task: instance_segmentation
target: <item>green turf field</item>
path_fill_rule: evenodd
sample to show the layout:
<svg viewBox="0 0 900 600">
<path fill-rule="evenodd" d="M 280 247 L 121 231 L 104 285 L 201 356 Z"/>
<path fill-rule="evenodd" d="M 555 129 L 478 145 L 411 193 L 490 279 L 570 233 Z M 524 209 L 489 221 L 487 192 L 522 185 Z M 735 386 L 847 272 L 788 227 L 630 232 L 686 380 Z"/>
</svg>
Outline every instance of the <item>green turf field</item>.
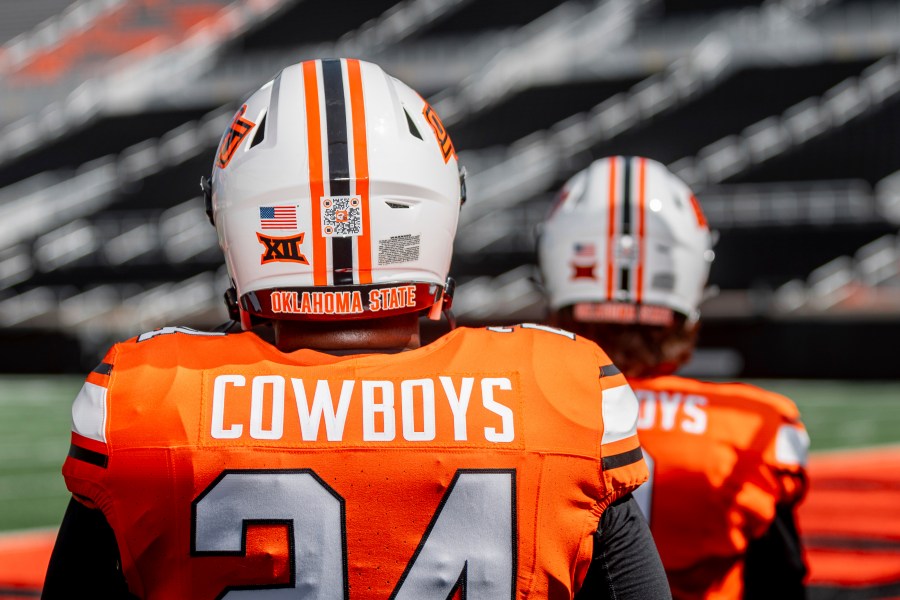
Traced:
<svg viewBox="0 0 900 600">
<path fill-rule="evenodd" d="M 0 531 L 58 524 L 68 500 L 68 495 L 59 470 L 69 448 L 69 433 L 71 429 L 71 403 L 81 386 L 84 378 L 54 376 L 32 377 L 0 377 Z"/>
<path fill-rule="evenodd" d="M 59 471 L 68 449 L 70 425 L 70 406 L 82 383 L 81 377 L 44 376 L 40 377 L 0 377 L 0 531 L 57 525 L 69 498 Z M 793 398 L 800 407 L 811 436 L 813 451 L 900 443 L 900 381 L 888 383 L 853 383 L 829 381 L 779 381 L 752 382 Z"/>
<path fill-rule="evenodd" d="M 892 444 L 900 444 L 900 382 L 864 382 L 768 380 L 750 382 L 794 399 L 799 407 L 804 421 L 810 433 L 812 451 L 820 451 Z"/>
</svg>

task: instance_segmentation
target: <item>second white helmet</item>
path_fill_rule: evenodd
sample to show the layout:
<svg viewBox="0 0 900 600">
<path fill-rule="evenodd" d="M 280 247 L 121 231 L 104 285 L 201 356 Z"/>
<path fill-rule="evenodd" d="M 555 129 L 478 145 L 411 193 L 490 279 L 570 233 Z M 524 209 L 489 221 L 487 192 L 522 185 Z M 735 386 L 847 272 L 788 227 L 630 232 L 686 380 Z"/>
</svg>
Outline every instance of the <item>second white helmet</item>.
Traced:
<svg viewBox="0 0 900 600">
<path fill-rule="evenodd" d="M 575 319 L 583 321 L 665 324 L 671 321 L 672 311 L 683 314 L 691 321 L 696 320 L 713 257 L 711 234 L 699 203 L 687 185 L 658 162 L 642 157 L 613 156 L 598 160 L 574 176 L 564 185 L 552 210 L 543 226 L 538 245 L 540 267 L 552 310 L 573 305 Z"/>
<path fill-rule="evenodd" d="M 353 59 L 313 60 L 289 66 L 245 101 L 221 141 L 208 191 L 208 205 L 234 286 L 243 326 L 250 327 L 250 315 L 268 319 L 339 319 L 370 318 L 429 308 L 443 303 L 454 238 L 464 191 L 453 145 L 437 114 L 417 93 L 373 64 Z"/>
</svg>

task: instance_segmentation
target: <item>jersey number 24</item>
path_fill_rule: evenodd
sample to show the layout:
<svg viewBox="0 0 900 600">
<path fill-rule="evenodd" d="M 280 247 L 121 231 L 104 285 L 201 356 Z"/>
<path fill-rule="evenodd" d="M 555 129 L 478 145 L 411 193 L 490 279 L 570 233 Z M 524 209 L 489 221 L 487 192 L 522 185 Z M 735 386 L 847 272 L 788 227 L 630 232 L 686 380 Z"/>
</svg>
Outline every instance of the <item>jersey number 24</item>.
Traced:
<svg viewBox="0 0 900 600">
<path fill-rule="evenodd" d="M 289 583 L 226 589 L 219 597 L 229 599 L 301 598 L 313 600 L 347 600 L 349 596 L 344 499 L 312 470 L 225 470 L 192 503 L 192 554 L 196 556 L 224 555 L 244 556 L 247 525 L 260 524 L 286 524 L 291 542 L 290 550 L 291 574 Z M 446 600 L 458 587 L 464 587 L 467 600 L 483 600 L 513 597 L 516 566 L 515 528 L 515 472 L 510 470 L 458 470 L 389 600 Z"/>
</svg>

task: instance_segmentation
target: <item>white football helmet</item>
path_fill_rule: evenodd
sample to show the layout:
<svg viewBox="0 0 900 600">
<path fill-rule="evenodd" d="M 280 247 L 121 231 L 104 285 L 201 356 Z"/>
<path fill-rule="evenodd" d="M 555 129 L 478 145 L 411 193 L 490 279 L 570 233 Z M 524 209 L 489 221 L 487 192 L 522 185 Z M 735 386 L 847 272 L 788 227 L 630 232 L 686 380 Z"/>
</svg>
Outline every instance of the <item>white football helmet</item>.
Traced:
<svg viewBox="0 0 900 600">
<path fill-rule="evenodd" d="M 431 308 L 431 317 L 439 318 L 441 306 L 449 303 L 448 274 L 460 207 L 465 198 L 464 183 L 451 140 L 431 106 L 414 91 L 373 64 L 353 59 L 313 60 L 290 66 L 251 96 L 239 110 L 222 139 L 210 181 L 202 181 L 209 211 L 236 290 L 233 294 L 244 329 L 251 326 L 250 314 L 265 319 L 341 319 L 372 318 Z"/>
<path fill-rule="evenodd" d="M 696 321 L 713 256 L 711 234 L 700 206 L 689 187 L 657 161 L 641 157 L 612 156 L 598 160 L 569 180 L 562 189 L 552 210 L 543 226 L 538 242 L 538 254 L 542 275 L 552 311 L 572 305 L 574 318 L 580 321 L 634 323 L 665 325 L 671 322 L 674 311 L 685 315 L 689 321 Z"/>
</svg>

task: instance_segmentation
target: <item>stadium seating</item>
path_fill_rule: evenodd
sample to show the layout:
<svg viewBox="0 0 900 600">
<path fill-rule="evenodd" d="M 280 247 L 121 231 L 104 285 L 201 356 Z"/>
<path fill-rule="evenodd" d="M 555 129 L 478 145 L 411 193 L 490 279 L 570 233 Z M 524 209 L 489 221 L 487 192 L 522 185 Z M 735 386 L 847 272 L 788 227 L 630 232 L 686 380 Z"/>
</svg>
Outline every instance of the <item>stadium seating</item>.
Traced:
<svg viewBox="0 0 900 600">
<path fill-rule="evenodd" d="M 451 272 L 459 283 L 453 309 L 462 325 L 542 320 L 545 308 L 534 258 L 534 235 L 561 183 L 595 159 L 608 154 L 641 154 L 660 160 L 692 185 L 718 238 L 697 359 L 686 368 L 690 376 L 828 379 L 814 386 L 804 413 L 811 432 L 830 419 L 833 431 L 813 440 L 814 448 L 828 448 L 849 431 L 861 445 L 896 441 L 894 392 L 835 385 L 834 379 L 897 379 L 896 358 L 881 348 L 900 335 L 900 9 L 897 0 L 531 0 L 516 3 L 461 0 L 31 0 L 0 5 L 0 373 L 79 373 L 79 377 L 35 378 L 29 391 L 8 377 L 5 418 L 10 480 L 22 495 L 7 504 L 7 529 L 47 524 L 47 506 L 68 501 L 57 469 L 68 443 L 69 401 L 110 342 L 164 325 L 215 326 L 227 319 L 222 299 L 228 278 L 196 184 L 210 169 L 217 145 L 241 99 L 289 63 L 315 57 L 353 56 L 373 60 L 423 93 L 441 114 L 470 177 Z M 810 600 L 899 597 L 896 452 L 879 449 L 857 453 L 817 454 L 809 465 L 813 486 L 799 517 L 809 563 Z M 0 537 L 0 599 L 38 595 L 55 531 L 41 530 Z M 440 334 L 447 324 L 425 323 L 425 337 Z"/>
<path fill-rule="evenodd" d="M 350 12 L 327 0 L 291 1 L 167 0 L 131 3 L 81 0 L 42 25 L 9 41 L 0 54 L 0 86 L 14 101 L 0 112 L 0 351 L 11 357 L 21 336 L 63 336 L 80 344 L 81 355 L 65 364 L 88 364 L 109 340 L 172 322 L 209 328 L 226 318 L 220 300 L 226 279 L 212 230 L 203 216 L 197 184 L 239 99 L 291 62 L 315 56 L 352 55 L 375 60 L 428 95 L 453 135 L 461 160 L 468 167 L 470 200 L 463 212 L 453 272 L 460 284 L 455 309 L 462 323 L 541 319 L 544 310 L 533 268 L 533 235 L 559 185 L 594 158 L 613 153 L 647 155 L 666 163 L 695 188 L 713 227 L 721 231 L 712 278 L 719 293 L 705 304 L 710 340 L 722 339 L 752 323 L 809 319 L 825 324 L 877 314 L 887 327 L 897 324 L 897 174 L 900 170 L 900 6 L 886 1 L 539 0 L 511 12 L 495 4 L 465 0 L 378 0 Z M 765 374 L 777 372 L 747 346 L 739 350 Z M 67 71 L 26 77 L 43 60 Z M 181 300 L 174 304 L 165 292 L 178 288 Z"/>
</svg>

